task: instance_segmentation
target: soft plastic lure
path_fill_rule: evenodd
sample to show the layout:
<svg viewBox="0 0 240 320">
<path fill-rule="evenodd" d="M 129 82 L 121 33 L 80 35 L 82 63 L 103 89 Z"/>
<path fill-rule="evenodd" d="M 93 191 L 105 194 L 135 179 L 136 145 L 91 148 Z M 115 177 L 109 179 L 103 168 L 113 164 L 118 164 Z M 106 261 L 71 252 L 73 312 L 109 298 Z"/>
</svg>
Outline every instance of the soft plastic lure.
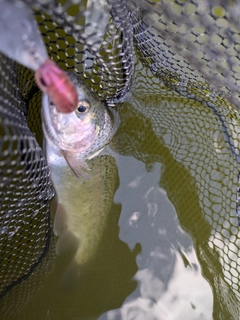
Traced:
<svg viewBox="0 0 240 320">
<path fill-rule="evenodd" d="M 37 84 L 42 91 L 49 95 L 50 99 L 56 107 L 57 111 L 65 113 L 71 112 L 76 109 L 78 101 L 77 92 L 75 87 L 65 72 L 58 67 L 49 57 L 47 52 L 36 22 L 30 9 L 22 2 L 13 3 L 8 0 L 0 0 L 0 43 L 1 41 L 0 51 L 4 54 L 25 66 L 31 69 L 35 72 L 35 79 Z"/>
</svg>

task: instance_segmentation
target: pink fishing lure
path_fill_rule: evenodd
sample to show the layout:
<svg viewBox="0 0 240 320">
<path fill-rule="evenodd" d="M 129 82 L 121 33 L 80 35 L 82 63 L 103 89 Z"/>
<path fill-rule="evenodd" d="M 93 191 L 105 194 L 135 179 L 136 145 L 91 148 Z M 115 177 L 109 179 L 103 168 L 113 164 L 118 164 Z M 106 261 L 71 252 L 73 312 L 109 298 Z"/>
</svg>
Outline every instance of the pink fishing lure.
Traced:
<svg viewBox="0 0 240 320">
<path fill-rule="evenodd" d="M 78 97 L 76 89 L 74 85 L 69 78 L 66 73 L 57 66 L 51 59 L 47 59 L 38 69 L 35 73 L 35 79 L 38 86 L 42 91 L 48 95 L 50 99 L 56 107 L 58 112 L 67 113 L 74 111 L 76 109 L 78 102 Z"/>
</svg>

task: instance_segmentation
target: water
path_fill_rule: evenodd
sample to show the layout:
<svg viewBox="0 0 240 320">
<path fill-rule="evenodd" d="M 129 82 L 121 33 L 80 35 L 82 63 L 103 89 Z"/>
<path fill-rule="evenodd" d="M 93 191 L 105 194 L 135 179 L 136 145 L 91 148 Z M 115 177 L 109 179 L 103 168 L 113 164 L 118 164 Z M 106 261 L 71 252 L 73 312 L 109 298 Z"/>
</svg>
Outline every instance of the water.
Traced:
<svg viewBox="0 0 240 320">
<path fill-rule="evenodd" d="M 35 285 L 37 275 L 29 278 L 26 302 L 21 311 L 14 319 L 81 320 L 95 319 L 106 320 L 125 319 L 149 320 L 184 319 L 238 319 L 239 288 L 238 284 L 239 236 L 235 206 L 238 171 L 238 162 L 227 142 L 229 133 L 225 131 L 219 118 L 213 111 L 200 103 L 187 99 L 167 90 L 151 73 L 138 63 L 132 93 L 120 111 L 121 124 L 111 144 L 118 164 L 119 186 L 116 191 L 104 236 L 99 246 L 98 253 L 88 266 L 82 268 L 79 283 L 73 288 L 62 288 L 61 277 L 67 264 L 67 259 L 56 258 L 52 269 L 45 272 L 46 279 L 37 289 Z M 9 294 L 9 306 L 12 306 L 11 294 Z"/>
</svg>

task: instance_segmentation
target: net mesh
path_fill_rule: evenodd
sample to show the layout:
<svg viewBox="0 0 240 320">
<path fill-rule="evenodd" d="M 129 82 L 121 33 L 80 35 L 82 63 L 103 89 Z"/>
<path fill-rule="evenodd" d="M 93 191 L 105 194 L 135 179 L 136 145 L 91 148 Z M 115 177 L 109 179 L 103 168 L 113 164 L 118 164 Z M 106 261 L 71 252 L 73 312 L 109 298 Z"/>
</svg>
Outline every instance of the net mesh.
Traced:
<svg viewBox="0 0 240 320">
<path fill-rule="evenodd" d="M 162 1 L 132 0 L 84 1 L 25 0 L 25 2 L 33 9 L 49 54 L 62 69 L 72 71 L 81 76 L 98 95 L 100 99 L 112 104 L 125 98 L 130 88 L 134 69 L 135 54 L 150 73 L 141 75 L 139 83 L 134 83 L 134 90 L 146 100 L 149 95 L 156 92 L 168 102 L 157 110 L 150 106 L 143 108 L 136 103 L 131 104 L 149 120 L 157 139 L 162 139 L 175 160 L 183 165 L 198 187 L 199 207 L 212 230 L 209 236 L 209 250 L 217 247 L 222 253 L 219 258 L 222 268 L 215 288 L 226 301 L 232 297 L 229 287 L 233 288 L 234 294 L 233 300 L 238 298 L 238 246 L 239 240 L 237 236 L 235 198 L 238 184 L 239 140 L 239 115 L 237 110 L 240 106 L 239 96 L 240 62 L 238 55 L 240 45 L 239 16 L 240 8 L 237 1 L 207 0 L 199 1 L 169 0 Z M 0 295 L 4 295 L 22 279 L 28 276 L 41 261 L 49 246 L 51 235 L 48 201 L 54 194 L 49 178 L 49 171 L 40 146 L 42 137 L 40 122 L 40 96 L 34 82 L 33 73 L 1 55 L 0 82 L 0 191 Z M 146 162 L 149 157 L 140 153 L 140 145 L 138 150 L 131 150 L 135 156 Z M 173 94 L 172 89 L 179 104 L 173 106 L 169 101 Z M 185 143 L 177 144 L 178 138 L 185 132 Z M 209 255 L 203 250 L 200 254 L 205 262 Z M 134 130 L 143 130 L 133 121 L 132 125 Z M 185 208 L 179 199 L 179 213 Z M 226 291 L 220 290 L 223 280 L 226 284 Z M 186 98 L 190 107 L 183 107 Z M 199 138 L 196 146 L 196 139 L 190 139 L 191 135 Z M 219 165 L 221 174 L 214 176 L 214 172 L 219 172 Z M 120 152 L 127 153 L 126 147 Z M 218 200 L 222 204 L 219 209 Z M 232 315 L 235 311 L 228 310 Z M 213 207 L 214 215 L 210 212 Z M 158 83 L 162 83 L 161 90 Z M 189 99 L 194 102 L 189 104 Z"/>
<path fill-rule="evenodd" d="M 96 91 L 100 98 L 104 100 L 115 101 L 121 100 L 129 90 L 131 76 L 133 72 L 133 58 L 134 60 L 133 48 L 132 27 L 129 13 L 125 5 L 122 1 L 118 1 L 108 0 L 108 7 L 105 1 L 98 2 L 80 0 L 75 6 L 72 1 L 67 1 L 63 6 L 58 3 L 54 6 L 50 0 L 43 5 L 36 6 L 36 17 L 49 53 L 56 62 L 64 69 L 70 70 L 85 78 L 93 91 Z M 28 4 L 35 7 L 35 1 L 27 0 Z M 114 18 L 111 17 L 109 12 L 113 12 Z"/>
<path fill-rule="evenodd" d="M 16 282 L 23 277 L 37 264 L 47 247 L 50 235 L 50 230 L 49 217 L 46 213 L 48 206 L 48 201 L 52 197 L 53 191 L 49 179 L 49 171 L 41 150 L 34 136 L 27 126 L 26 117 L 24 113 L 25 105 L 21 91 L 18 87 L 17 69 L 15 64 L 3 56 L 1 58 L 1 75 L 0 79 L 1 85 L 0 125 L 1 137 L 0 144 L 1 148 L 0 195 L 0 230 L 1 262 L 0 277 L 1 281 L 0 290 L 0 294 L 8 289 Z"/>
<path fill-rule="evenodd" d="M 145 69 L 138 68 L 136 79 L 133 84 L 134 90 L 132 98 L 125 109 L 120 110 L 121 125 L 116 135 L 114 144 L 119 153 L 126 155 L 131 155 L 145 163 L 150 170 L 153 163 L 160 162 L 163 166 L 160 184 L 166 191 L 177 212 L 181 224 L 193 235 L 197 252 L 205 276 L 213 286 L 216 308 L 214 308 L 214 319 L 232 318 L 237 320 L 239 312 L 238 302 L 239 296 L 238 268 L 239 254 L 239 232 L 236 214 L 236 191 L 238 184 L 238 165 L 237 156 L 232 150 L 229 140 L 233 138 L 237 147 L 237 137 L 233 135 L 239 130 L 237 122 L 232 131 L 232 135 L 222 126 L 222 122 L 213 109 L 207 107 L 203 104 L 189 99 L 171 91 L 165 86 L 159 87 L 156 77 L 149 71 L 146 75 Z M 130 133 L 126 134 L 128 128 L 132 128 Z M 220 262 L 216 268 L 216 261 Z M 149 80 L 146 85 L 146 76 Z"/>
<path fill-rule="evenodd" d="M 152 70 L 157 73 L 162 80 L 171 88 L 188 97 L 200 100 L 206 100 L 207 90 L 213 95 L 218 94 L 239 106 L 239 65 L 240 61 L 238 57 L 239 43 L 239 20 L 236 15 L 239 9 L 237 2 L 209 1 L 203 1 L 165 1 L 153 4 L 147 1 L 140 1 L 139 7 L 134 6 L 134 1 L 130 1 L 129 7 L 132 11 L 133 31 L 136 45 L 140 54 Z"/>
</svg>

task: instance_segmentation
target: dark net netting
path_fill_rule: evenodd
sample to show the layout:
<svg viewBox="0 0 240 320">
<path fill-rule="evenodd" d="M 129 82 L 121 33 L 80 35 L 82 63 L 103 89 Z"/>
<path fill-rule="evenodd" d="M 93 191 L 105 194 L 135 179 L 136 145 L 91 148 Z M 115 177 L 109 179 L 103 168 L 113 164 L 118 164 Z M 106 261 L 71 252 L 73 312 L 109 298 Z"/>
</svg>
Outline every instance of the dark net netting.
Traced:
<svg viewBox="0 0 240 320">
<path fill-rule="evenodd" d="M 50 219 L 47 213 L 48 207 L 48 202 L 54 193 L 49 180 L 49 171 L 41 149 L 34 136 L 29 129 L 26 120 L 25 109 L 25 105 L 22 93 L 18 85 L 17 69 L 13 62 L 2 56 L 1 59 L 1 104 L 0 108 L 1 118 L 0 122 L 1 138 L 1 160 L 0 183 L 1 204 L 0 207 L 0 229 L 1 263 L 0 276 L 1 280 L 0 291 L 1 294 L 29 272 L 33 269 L 47 249 L 50 238 Z"/>
<path fill-rule="evenodd" d="M 147 155 L 141 152 L 141 145 L 134 144 L 131 137 L 121 136 L 121 126 L 118 136 L 118 151 L 124 154 L 132 154 L 146 163 L 163 157 L 157 150 L 158 143 L 163 144 L 173 160 L 173 169 L 167 173 L 174 182 L 166 187 L 181 217 L 181 211 L 189 211 L 189 221 L 181 221 L 187 226 L 191 219 L 199 219 L 199 229 L 195 230 L 197 241 L 207 244 L 204 249 L 198 246 L 199 255 L 206 266 L 211 263 L 213 251 L 218 252 L 221 267 L 217 271 L 205 268 L 206 277 L 214 277 L 215 289 L 219 297 L 229 306 L 229 315 L 238 314 L 237 303 L 239 296 L 239 235 L 237 223 L 238 200 L 239 137 L 239 94 L 240 64 L 239 56 L 240 46 L 240 7 L 237 1 L 177 1 L 111 0 L 105 1 L 67 0 L 63 1 L 45 0 L 24 0 L 34 12 L 49 55 L 62 69 L 74 72 L 83 78 L 100 99 L 111 105 L 124 100 L 131 89 L 130 106 L 134 115 L 144 119 L 130 122 L 134 132 L 144 131 L 144 124 L 152 127 L 155 139 Z M 0 174 L 0 295 L 3 296 L 36 271 L 44 260 L 50 263 L 53 259 L 43 259 L 49 249 L 52 235 L 48 203 L 54 194 L 49 177 L 49 171 L 41 149 L 40 96 L 34 81 L 33 73 L 2 55 L 0 65 L 0 161 L 1 165 Z M 174 190 L 187 175 L 199 190 L 197 202 L 188 195 L 179 197 Z M 139 58 L 144 69 L 134 71 L 134 62 Z M 132 77 L 136 72 L 138 80 L 132 82 Z M 200 235 L 205 232 L 205 239 Z"/>
<path fill-rule="evenodd" d="M 3 296 L 17 284 L 31 274 L 42 260 L 48 249 L 52 233 L 50 224 L 49 201 L 53 196 L 54 192 L 49 177 L 49 170 L 41 149 L 42 136 L 40 110 L 41 102 L 41 97 L 34 81 L 34 73 L 3 56 L 1 56 L 0 80 L 1 84 L 0 127 L 1 136 L 0 141 L 1 151 L 0 158 L 1 162 L 0 181 L 1 220 L 0 251 L 1 266 L 0 271 L 0 295 Z M 114 14 L 114 20 L 110 15 L 107 5 L 103 3 L 98 4 L 85 1 L 58 3 L 54 1 L 38 2 L 26 1 L 34 11 L 49 54 L 59 65 L 62 69 L 73 71 L 84 77 L 94 91 L 98 92 L 100 98 L 111 103 L 120 100 L 128 92 L 133 68 L 133 40 L 128 11 L 119 1 L 109 8 Z M 19 6 L 20 1 L 13 2 Z"/>
</svg>

